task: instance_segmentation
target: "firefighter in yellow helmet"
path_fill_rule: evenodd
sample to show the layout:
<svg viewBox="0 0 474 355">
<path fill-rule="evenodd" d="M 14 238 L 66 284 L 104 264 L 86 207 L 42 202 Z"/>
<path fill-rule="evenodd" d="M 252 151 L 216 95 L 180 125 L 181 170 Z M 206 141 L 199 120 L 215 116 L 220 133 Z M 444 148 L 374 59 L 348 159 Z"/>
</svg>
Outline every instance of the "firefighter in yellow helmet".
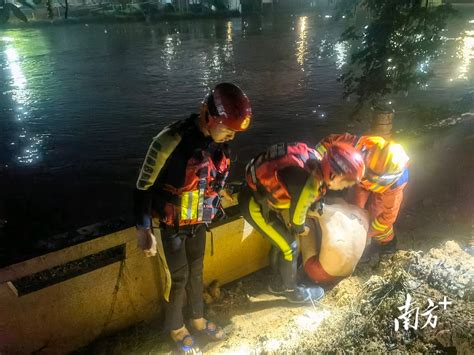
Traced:
<svg viewBox="0 0 474 355">
<path fill-rule="evenodd" d="M 408 164 L 409 158 L 401 145 L 378 136 L 357 136 L 347 133 L 327 136 L 315 147 L 320 154 L 324 154 L 327 146 L 335 142 L 343 142 L 352 144 L 359 150 L 364 158 L 366 168 L 364 177 L 354 189 L 354 194 L 349 202 L 368 210 L 371 220 L 368 233 L 368 237 L 375 239 L 377 245 L 381 246 L 381 252 L 391 252 L 395 250 L 395 238 L 393 225 L 398 215 L 403 198 L 403 194 L 408 181 L 409 171 Z"/>
</svg>

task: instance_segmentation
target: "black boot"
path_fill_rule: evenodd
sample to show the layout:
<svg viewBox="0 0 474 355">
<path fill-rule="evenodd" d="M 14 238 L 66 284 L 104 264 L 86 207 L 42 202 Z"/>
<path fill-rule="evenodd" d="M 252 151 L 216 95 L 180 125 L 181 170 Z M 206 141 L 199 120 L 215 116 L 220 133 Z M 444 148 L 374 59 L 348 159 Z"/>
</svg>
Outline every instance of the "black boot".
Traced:
<svg viewBox="0 0 474 355">
<path fill-rule="evenodd" d="M 397 240 L 395 235 L 392 240 L 389 242 L 385 244 L 381 244 L 380 247 L 379 253 L 382 255 L 393 254 L 396 252 L 397 248 L 396 249 L 397 244 Z"/>
<path fill-rule="evenodd" d="M 368 263 L 375 259 L 379 259 L 380 249 L 380 245 L 377 241 L 372 240 L 370 245 L 366 246 L 362 255 L 359 261 L 360 264 L 363 264 Z"/>
<path fill-rule="evenodd" d="M 324 290 L 321 286 L 305 287 L 297 286 L 294 290 L 290 291 L 286 291 L 284 295 L 289 303 L 307 303 L 313 301 L 317 301 L 321 299 L 324 295 Z"/>
<path fill-rule="evenodd" d="M 282 287 L 269 286 L 269 292 L 276 295 L 283 296 L 287 299 L 288 302 L 296 304 L 305 303 L 310 303 L 311 300 L 316 301 L 320 300 L 324 295 L 324 290 L 322 287 L 315 285 L 316 286 L 308 287 L 298 286 L 293 289 L 285 289 L 282 285 Z"/>
<path fill-rule="evenodd" d="M 269 253 L 269 257 L 270 265 L 271 269 L 275 272 L 278 272 L 279 258 L 279 254 L 280 256 L 281 252 L 276 246 L 272 245 Z"/>
</svg>

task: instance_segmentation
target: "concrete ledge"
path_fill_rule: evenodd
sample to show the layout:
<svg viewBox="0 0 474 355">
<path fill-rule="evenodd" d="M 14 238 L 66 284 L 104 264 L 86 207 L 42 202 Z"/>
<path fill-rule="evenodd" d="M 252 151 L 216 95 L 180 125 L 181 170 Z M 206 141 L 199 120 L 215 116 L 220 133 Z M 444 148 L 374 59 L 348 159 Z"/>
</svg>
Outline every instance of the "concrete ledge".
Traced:
<svg viewBox="0 0 474 355">
<path fill-rule="evenodd" d="M 98 337 L 130 326 L 140 321 L 147 320 L 157 317 L 161 310 L 161 302 L 164 282 L 157 257 L 145 258 L 142 251 L 136 247 L 135 228 L 129 228 L 73 246 L 0 269 L 0 352 L 13 353 L 27 353 L 39 351 L 46 353 L 62 353 L 74 350 L 89 343 Z M 204 282 L 208 283 L 215 279 L 224 284 L 238 279 L 267 265 L 267 256 L 270 245 L 241 218 L 235 218 L 226 223 L 222 223 L 212 228 L 213 239 L 208 232 L 204 268 Z M 73 271 L 68 279 L 68 270 L 63 271 L 61 267 L 68 269 L 72 261 L 92 260 L 90 256 L 121 245 L 125 247 L 125 257 L 117 257 L 118 262 L 111 258 L 109 264 L 88 270 L 78 271 L 76 262 Z M 57 273 L 61 273 L 59 280 L 38 280 L 39 284 L 47 286 L 23 293 L 15 292 L 15 282 L 22 278 L 28 277 L 28 279 L 55 277 Z M 211 238 L 214 243 L 214 255 L 211 255 Z"/>
</svg>

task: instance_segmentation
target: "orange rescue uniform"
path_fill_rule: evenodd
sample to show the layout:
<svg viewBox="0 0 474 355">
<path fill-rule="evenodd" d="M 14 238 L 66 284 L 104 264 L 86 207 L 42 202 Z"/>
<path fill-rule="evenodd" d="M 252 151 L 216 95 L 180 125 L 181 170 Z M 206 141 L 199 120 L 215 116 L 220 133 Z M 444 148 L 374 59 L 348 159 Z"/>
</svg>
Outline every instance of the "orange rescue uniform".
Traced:
<svg viewBox="0 0 474 355">
<path fill-rule="evenodd" d="M 403 192 L 407 185 L 409 174 L 408 166 L 403 172 L 401 176 L 390 185 L 371 189 L 362 183 L 354 187 L 354 193 L 348 201 L 354 204 L 361 208 L 367 209 L 369 213 L 371 222 L 369 228 L 368 237 L 376 239 L 380 244 L 385 244 L 391 241 L 394 237 L 393 225 L 397 218 L 403 198 Z M 365 136 L 357 136 L 346 133 L 344 134 L 336 134 L 328 136 L 317 145 L 316 149 L 320 154 L 324 154 L 326 146 L 336 142 L 343 142 L 351 144 L 359 148 L 357 143 Z"/>
</svg>

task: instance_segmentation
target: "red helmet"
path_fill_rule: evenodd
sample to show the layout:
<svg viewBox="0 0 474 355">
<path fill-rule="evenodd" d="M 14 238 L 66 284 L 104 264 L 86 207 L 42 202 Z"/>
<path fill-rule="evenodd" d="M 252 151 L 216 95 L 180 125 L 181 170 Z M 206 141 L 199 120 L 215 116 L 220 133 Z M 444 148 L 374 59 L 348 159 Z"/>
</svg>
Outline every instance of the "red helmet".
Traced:
<svg viewBox="0 0 474 355">
<path fill-rule="evenodd" d="M 220 83 L 204 98 L 203 105 L 204 109 L 207 109 L 209 115 L 207 123 L 206 122 L 208 128 L 213 127 L 220 123 L 235 131 L 245 131 L 248 127 L 251 121 L 252 113 L 250 102 L 245 93 L 236 85 L 229 83 Z"/>
<path fill-rule="evenodd" d="M 364 175 L 365 167 L 363 159 L 359 152 L 350 144 L 340 142 L 336 142 L 329 146 L 321 161 L 321 166 L 324 180 L 327 182 L 331 180 L 332 175 L 344 175 L 346 180 L 359 182 Z"/>
</svg>

